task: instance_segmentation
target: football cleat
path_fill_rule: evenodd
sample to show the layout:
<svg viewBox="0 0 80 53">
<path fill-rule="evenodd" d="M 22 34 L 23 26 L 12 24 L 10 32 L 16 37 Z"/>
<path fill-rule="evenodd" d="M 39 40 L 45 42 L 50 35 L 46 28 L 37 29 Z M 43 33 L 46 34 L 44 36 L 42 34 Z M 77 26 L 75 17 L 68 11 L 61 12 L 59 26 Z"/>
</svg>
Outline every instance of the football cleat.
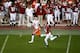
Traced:
<svg viewBox="0 0 80 53">
<path fill-rule="evenodd" d="M 46 45 L 43 47 L 47 48 L 50 46 Z"/>
<path fill-rule="evenodd" d="M 27 42 L 30 43 L 30 44 L 34 42 L 32 41 Z"/>
<path fill-rule="evenodd" d="M 58 37 L 60 37 L 59 33 L 57 36 Z"/>
</svg>

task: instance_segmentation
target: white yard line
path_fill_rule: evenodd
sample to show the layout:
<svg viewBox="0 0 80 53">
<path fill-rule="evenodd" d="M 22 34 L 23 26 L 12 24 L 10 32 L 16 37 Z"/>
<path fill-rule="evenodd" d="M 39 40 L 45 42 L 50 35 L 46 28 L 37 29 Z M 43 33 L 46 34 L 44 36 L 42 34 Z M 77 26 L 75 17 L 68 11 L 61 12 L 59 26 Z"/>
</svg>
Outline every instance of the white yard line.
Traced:
<svg viewBox="0 0 80 53">
<path fill-rule="evenodd" d="M 9 37 L 8 35 L 7 35 L 4 42 L 2 47 L 0 53 L 3 53 L 4 50 Z"/>
<path fill-rule="evenodd" d="M 69 52 L 71 41 L 71 37 L 73 36 L 69 35 L 69 40 L 68 41 L 66 53 L 70 53 Z"/>
<path fill-rule="evenodd" d="M 22 34 L 19 34 L 20 38 L 22 37 Z"/>
</svg>

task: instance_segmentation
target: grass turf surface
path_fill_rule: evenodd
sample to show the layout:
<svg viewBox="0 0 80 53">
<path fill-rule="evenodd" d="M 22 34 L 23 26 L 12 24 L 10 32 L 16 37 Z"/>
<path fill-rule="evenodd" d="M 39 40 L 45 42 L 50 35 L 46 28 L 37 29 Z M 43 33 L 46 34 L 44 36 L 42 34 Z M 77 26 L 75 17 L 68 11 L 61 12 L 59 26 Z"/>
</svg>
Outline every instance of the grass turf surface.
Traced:
<svg viewBox="0 0 80 53">
<path fill-rule="evenodd" d="M 71 34 L 71 39 L 69 49 L 69 53 L 80 53 L 80 45 L 79 40 L 80 42 L 80 35 L 79 37 L 80 33 L 80 30 L 54 30 L 52 31 L 54 35 L 55 34 L 59 34 L 62 36 L 58 38 L 53 41 L 50 41 L 49 39 L 49 47 L 47 48 L 44 47 L 44 37 L 39 38 L 41 37 L 36 37 L 35 35 L 35 40 L 33 44 L 28 44 L 28 42 L 31 38 L 31 36 L 32 30 L 0 30 L 0 53 L 2 49 L 4 46 L 3 52 L 1 53 L 67 53 L 66 50 L 67 52 L 68 41 Z M 8 38 L 6 42 L 5 47 L 4 44 L 5 40 L 7 36 L 8 34 Z M 43 30 L 42 32 L 44 33 Z M 19 36 L 22 35 L 21 37 Z"/>
<path fill-rule="evenodd" d="M 66 53 L 68 43 L 69 37 L 71 35 L 60 35 L 62 36 L 58 38 L 53 41 L 50 41 L 49 39 L 49 47 L 47 48 L 44 47 L 44 41 L 43 43 L 44 38 L 42 37 L 43 38 L 37 37 L 35 35 L 35 42 L 32 44 L 28 44 L 28 42 L 31 38 L 31 36 L 29 35 L 23 35 L 21 38 L 20 35 L 8 35 L 9 37 L 7 41 L 6 45 L 3 51 L 3 53 Z M 72 35 L 71 38 L 72 36 L 70 44 L 69 53 L 80 53 L 80 49 L 79 51 L 80 48 L 80 44 L 79 42 L 80 40 L 80 36 Z M 8 36 L 4 35 L 0 35 L 0 50 L 1 50 L 6 37 Z"/>
</svg>

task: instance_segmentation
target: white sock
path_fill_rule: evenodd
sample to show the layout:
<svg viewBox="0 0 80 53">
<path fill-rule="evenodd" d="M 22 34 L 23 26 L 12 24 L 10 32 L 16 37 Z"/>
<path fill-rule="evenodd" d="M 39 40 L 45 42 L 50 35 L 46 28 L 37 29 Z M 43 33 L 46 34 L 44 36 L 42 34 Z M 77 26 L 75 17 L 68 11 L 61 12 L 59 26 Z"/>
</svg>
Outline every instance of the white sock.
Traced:
<svg viewBox="0 0 80 53">
<path fill-rule="evenodd" d="M 53 40 L 57 38 L 57 36 L 50 37 L 50 40 Z M 52 36 L 52 35 L 51 35 Z"/>
<path fill-rule="evenodd" d="M 32 43 L 34 40 L 34 35 L 32 35 L 31 40 Z"/>
<path fill-rule="evenodd" d="M 48 39 L 45 38 L 44 41 L 46 46 L 47 44 L 48 46 Z"/>
<path fill-rule="evenodd" d="M 9 23 L 12 24 L 12 22 Z"/>
<path fill-rule="evenodd" d="M 14 24 L 16 24 L 15 20 L 13 23 Z"/>
<path fill-rule="evenodd" d="M 3 22 L 2 18 L 1 21 L 2 22 Z"/>
</svg>

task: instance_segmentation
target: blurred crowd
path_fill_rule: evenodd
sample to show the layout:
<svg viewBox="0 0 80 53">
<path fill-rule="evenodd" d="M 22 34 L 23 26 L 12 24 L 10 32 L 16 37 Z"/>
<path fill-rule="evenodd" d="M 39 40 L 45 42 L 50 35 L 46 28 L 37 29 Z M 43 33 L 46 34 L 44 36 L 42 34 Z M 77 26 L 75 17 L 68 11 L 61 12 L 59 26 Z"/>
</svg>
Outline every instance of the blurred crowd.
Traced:
<svg viewBox="0 0 80 53">
<path fill-rule="evenodd" d="M 40 0 L 12 0 L 14 1 L 9 0 L 5 0 L 5 1 L 0 3 L 0 24 L 10 24 L 10 26 L 17 26 L 15 25 L 22 26 L 26 26 L 24 25 L 28 26 L 31 25 L 31 21 L 33 20 L 35 16 L 39 19 L 40 23 L 41 26 L 45 25 L 44 24 L 43 20 L 47 21 L 48 24 L 54 26 L 56 26 L 56 24 L 60 24 L 64 22 L 65 20 L 68 27 L 69 26 L 73 26 L 77 25 L 78 26 L 79 19 L 80 17 L 79 18 L 80 14 L 80 1 L 75 0 L 77 1 L 75 2 L 74 2 L 71 0 L 67 1 L 69 0 L 57 0 L 59 1 L 55 0 L 42 0 L 44 1 Z"/>
</svg>

